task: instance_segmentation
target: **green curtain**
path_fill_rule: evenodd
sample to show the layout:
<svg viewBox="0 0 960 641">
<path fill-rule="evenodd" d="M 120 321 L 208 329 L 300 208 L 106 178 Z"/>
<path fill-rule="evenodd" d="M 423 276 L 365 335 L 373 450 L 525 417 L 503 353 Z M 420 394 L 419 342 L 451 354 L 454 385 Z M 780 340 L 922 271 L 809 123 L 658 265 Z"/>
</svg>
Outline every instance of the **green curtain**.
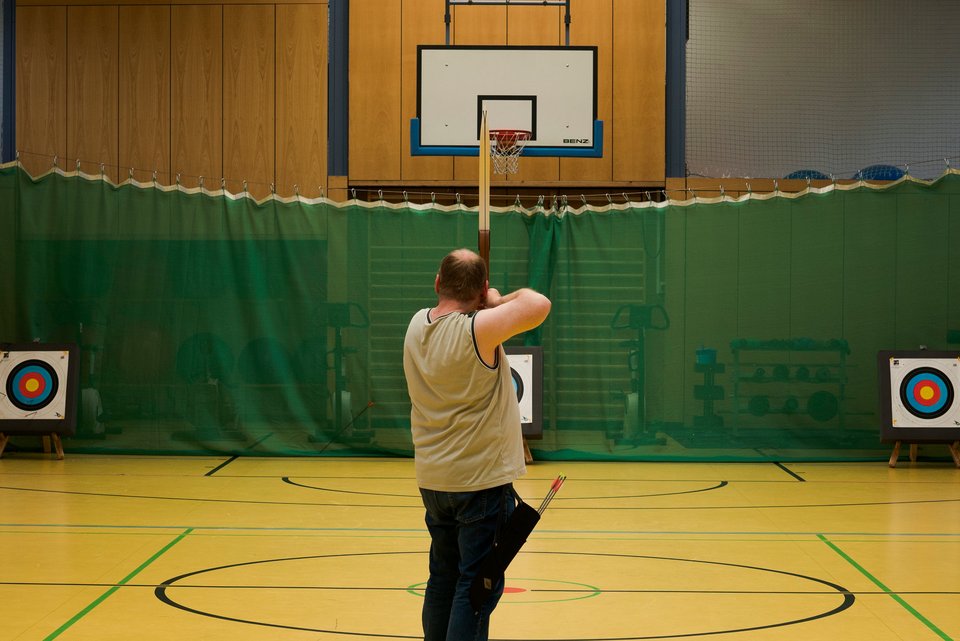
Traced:
<svg viewBox="0 0 960 641">
<path fill-rule="evenodd" d="M 708 201 L 576 208 L 563 205 L 495 209 L 492 218 L 491 284 L 504 292 L 528 285 L 549 295 L 555 306 L 547 323 L 510 344 L 543 347 L 543 439 L 529 441 L 536 458 L 616 460 L 842 460 L 886 458 L 888 450 L 879 440 L 876 352 L 881 349 L 948 349 L 948 332 L 960 326 L 960 258 L 960 178 L 954 172 L 931 184 L 907 181 L 885 188 L 826 189 L 796 197 L 768 196 Z M 477 211 L 467 207 L 274 199 L 257 204 L 251 198 L 126 183 L 118 187 L 96 177 L 53 172 L 35 180 L 13 164 L 0 169 L 1 342 L 76 342 L 81 349 L 78 435 L 66 441 L 67 452 L 410 455 L 409 408 L 401 366 L 403 333 L 414 311 L 434 303 L 433 280 L 440 258 L 452 248 L 476 245 Z M 31 450 L 39 444 L 20 436 L 13 446 Z"/>
</svg>

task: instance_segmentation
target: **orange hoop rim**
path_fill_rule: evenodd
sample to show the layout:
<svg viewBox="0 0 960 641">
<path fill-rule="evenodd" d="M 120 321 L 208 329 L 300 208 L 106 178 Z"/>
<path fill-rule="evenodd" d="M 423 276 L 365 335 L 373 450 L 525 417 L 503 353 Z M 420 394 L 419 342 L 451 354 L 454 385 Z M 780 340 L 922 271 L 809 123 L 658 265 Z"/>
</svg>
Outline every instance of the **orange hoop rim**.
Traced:
<svg viewBox="0 0 960 641">
<path fill-rule="evenodd" d="M 524 142 L 532 139 L 532 131 L 519 129 L 489 129 L 490 139 L 499 143 L 504 142 Z"/>
</svg>

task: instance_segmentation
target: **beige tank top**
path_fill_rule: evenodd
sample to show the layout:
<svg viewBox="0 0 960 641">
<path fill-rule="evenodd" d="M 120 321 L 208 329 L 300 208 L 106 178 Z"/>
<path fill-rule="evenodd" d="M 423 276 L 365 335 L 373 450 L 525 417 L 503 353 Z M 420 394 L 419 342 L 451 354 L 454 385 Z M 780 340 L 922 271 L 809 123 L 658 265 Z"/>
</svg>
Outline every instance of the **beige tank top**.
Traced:
<svg viewBox="0 0 960 641">
<path fill-rule="evenodd" d="M 411 426 L 415 452 L 415 465 L 418 484 L 421 488 L 450 492 L 477 491 L 509 483 L 526 473 L 519 410 L 509 366 L 502 346 L 498 346 L 495 367 L 489 367 L 479 357 L 472 328 L 475 314 L 451 313 L 431 320 L 428 309 L 423 309 L 413 316 L 405 336 L 403 364 L 411 403 Z"/>
</svg>

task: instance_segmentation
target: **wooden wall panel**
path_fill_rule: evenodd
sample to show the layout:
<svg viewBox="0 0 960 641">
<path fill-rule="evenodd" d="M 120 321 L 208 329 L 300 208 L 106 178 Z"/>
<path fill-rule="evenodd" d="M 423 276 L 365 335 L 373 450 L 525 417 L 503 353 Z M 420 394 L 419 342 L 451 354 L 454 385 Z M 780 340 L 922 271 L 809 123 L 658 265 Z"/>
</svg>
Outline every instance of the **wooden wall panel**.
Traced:
<svg viewBox="0 0 960 641">
<path fill-rule="evenodd" d="M 522 46 L 533 45 L 556 46 L 562 44 L 561 31 L 562 13 L 558 7 L 546 7 L 540 6 L 526 7 L 514 6 L 507 9 L 507 44 L 511 46 Z M 555 181 L 559 179 L 560 158 L 536 158 L 520 157 L 518 174 L 505 176 L 511 182 L 534 182 Z M 495 174 L 495 178 L 504 178 Z"/>
<path fill-rule="evenodd" d="M 187 187 L 197 187 L 199 176 L 219 177 L 224 175 L 222 158 L 223 78 L 222 49 L 222 6 L 175 5 L 171 9 L 171 51 L 172 59 L 171 116 L 171 156 L 173 179 L 181 173 L 181 184 Z"/>
<path fill-rule="evenodd" d="M 228 191 L 239 193 L 243 191 L 243 181 L 248 181 L 248 191 L 258 199 L 268 196 L 275 177 L 275 7 L 262 5 L 224 5 L 223 10 L 223 173 Z M 205 183 L 212 188 L 219 187 L 219 176 L 214 184 Z"/>
<path fill-rule="evenodd" d="M 327 157 L 327 7 L 323 5 L 277 5 L 277 54 L 276 127 L 277 191 L 281 194 L 295 193 L 294 185 L 298 185 L 300 194 L 309 197 L 320 196 L 320 186 L 326 193 Z"/>
<path fill-rule="evenodd" d="M 597 71 L 598 95 L 598 118 L 604 122 L 604 134 L 603 157 L 598 159 L 560 158 L 560 181 L 573 183 L 594 182 L 608 182 L 612 180 L 612 138 L 611 134 L 613 105 L 612 95 L 613 83 L 613 29 L 612 8 L 613 0 L 578 0 L 571 9 L 570 45 L 575 46 L 598 46 L 598 67 Z"/>
<path fill-rule="evenodd" d="M 613 106 L 612 139 L 613 178 L 617 181 L 637 181 L 651 184 L 663 182 L 665 177 L 665 113 L 666 19 L 664 0 L 613 0 Z"/>
<path fill-rule="evenodd" d="M 159 184 L 170 184 L 170 32 L 171 12 L 169 6 L 120 6 L 119 133 L 120 163 L 121 169 L 134 168 L 134 178 L 142 182 L 150 181 L 155 170 Z"/>
<path fill-rule="evenodd" d="M 408 0 L 402 4 L 401 48 L 402 75 L 401 80 L 401 167 L 402 179 L 406 182 L 414 182 L 420 180 L 453 180 L 453 158 L 445 156 L 410 156 L 409 122 L 416 116 L 417 94 L 417 46 L 421 44 L 445 44 L 444 0 L 419 0 L 415 2 Z"/>
<path fill-rule="evenodd" d="M 16 144 L 21 153 L 21 162 L 28 172 L 36 176 L 48 170 L 52 165 L 53 155 L 65 160 L 66 152 L 67 71 L 66 56 L 66 7 L 18 7 L 16 15 Z"/>
<path fill-rule="evenodd" d="M 77 158 L 81 160 L 81 170 L 93 174 L 100 173 L 99 165 L 103 163 L 105 174 L 112 180 L 119 181 L 118 124 L 118 8 L 114 6 L 72 6 L 67 8 L 67 154 L 72 169 Z"/>
<path fill-rule="evenodd" d="M 461 45 L 505 45 L 507 38 L 507 11 L 505 6 L 469 6 L 459 5 L 453 8 L 452 44 Z M 455 157 L 454 176 L 457 181 L 470 181 L 474 183 L 478 180 L 478 160 L 474 157 Z M 495 174 L 493 179 L 500 179 Z"/>
<path fill-rule="evenodd" d="M 366 0 L 350 4 L 349 88 L 349 175 L 351 180 L 396 181 L 401 177 L 401 50 L 401 0 Z"/>
</svg>

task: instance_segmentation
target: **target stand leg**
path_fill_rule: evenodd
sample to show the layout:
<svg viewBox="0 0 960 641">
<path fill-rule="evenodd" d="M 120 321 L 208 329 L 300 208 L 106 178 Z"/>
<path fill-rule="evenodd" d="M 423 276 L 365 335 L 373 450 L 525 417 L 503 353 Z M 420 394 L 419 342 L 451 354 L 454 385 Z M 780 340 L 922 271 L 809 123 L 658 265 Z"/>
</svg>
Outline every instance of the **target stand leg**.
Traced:
<svg viewBox="0 0 960 641">
<path fill-rule="evenodd" d="M 960 468 L 960 441 L 956 441 L 952 443 L 946 443 L 956 467 Z M 899 457 L 901 441 L 896 441 L 889 462 L 889 467 L 895 468 Z M 919 444 L 915 443 L 910 443 L 910 462 L 916 462 L 918 455 L 918 448 Z"/>
<path fill-rule="evenodd" d="M 529 464 L 533 462 L 533 457 L 526 438 L 523 438 L 523 446 L 525 463 Z"/>
<path fill-rule="evenodd" d="M 889 462 L 889 467 L 893 468 L 896 467 L 900 451 L 901 441 L 896 441 Z M 918 443 L 909 443 L 909 457 L 911 462 L 916 462 L 918 454 Z"/>
<path fill-rule="evenodd" d="M 51 453 L 51 440 L 52 442 L 57 460 L 64 460 L 64 454 L 61 439 L 57 433 L 51 433 L 42 437 L 43 450 L 45 454 Z"/>
<path fill-rule="evenodd" d="M 64 460 L 64 453 L 62 443 L 59 434 L 55 433 L 51 433 L 51 439 L 54 445 L 57 460 Z"/>
<path fill-rule="evenodd" d="M 893 450 L 891 456 L 889 460 L 889 468 L 895 468 L 898 460 L 900 451 L 901 441 L 897 441 L 894 443 Z"/>
<path fill-rule="evenodd" d="M 1 457 L 9 439 L 9 438 L 6 434 L 0 433 L 0 457 Z"/>
</svg>

